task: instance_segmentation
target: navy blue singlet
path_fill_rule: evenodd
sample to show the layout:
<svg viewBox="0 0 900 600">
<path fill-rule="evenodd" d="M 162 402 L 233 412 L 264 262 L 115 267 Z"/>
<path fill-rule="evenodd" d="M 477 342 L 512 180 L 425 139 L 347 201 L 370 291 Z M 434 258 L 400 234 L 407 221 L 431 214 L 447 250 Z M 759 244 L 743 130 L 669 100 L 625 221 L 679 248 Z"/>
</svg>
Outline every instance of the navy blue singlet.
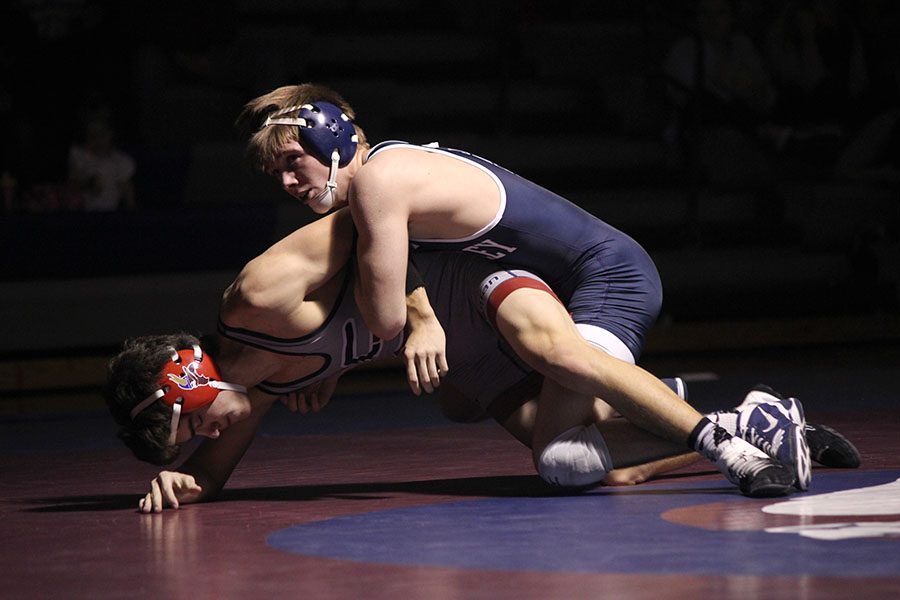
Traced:
<svg viewBox="0 0 900 600">
<path fill-rule="evenodd" d="M 463 239 L 410 239 L 413 252 L 442 251 L 460 251 L 474 254 L 498 263 L 499 268 L 518 268 L 532 272 L 546 281 L 563 301 L 576 323 L 596 326 L 610 332 L 625 344 L 635 360 L 639 357 L 647 331 L 656 321 L 662 302 L 662 286 L 654 263 L 641 246 L 630 237 L 565 199 L 485 159 L 463 151 L 430 145 L 423 146 L 397 141 L 389 141 L 373 146 L 366 160 L 391 149 L 404 148 L 445 155 L 472 165 L 488 174 L 497 184 L 500 194 L 500 207 L 494 219 L 481 230 Z"/>
</svg>

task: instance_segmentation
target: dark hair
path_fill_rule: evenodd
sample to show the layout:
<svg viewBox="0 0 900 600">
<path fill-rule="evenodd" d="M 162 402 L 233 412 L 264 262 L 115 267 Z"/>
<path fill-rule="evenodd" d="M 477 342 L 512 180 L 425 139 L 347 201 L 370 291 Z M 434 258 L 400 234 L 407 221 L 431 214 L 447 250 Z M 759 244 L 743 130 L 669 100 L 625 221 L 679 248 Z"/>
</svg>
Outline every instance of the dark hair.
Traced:
<svg viewBox="0 0 900 600">
<path fill-rule="evenodd" d="M 178 457 L 180 449 L 178 445 L 168 446 L 172 409 L 161 401 L 153 403 L 132 419 L 130 413 L 133 408 L 156 390 L 161 370 L 171 356 L 170 347 L 180 350 L 200 343 L 197 337 L 185 332 L 167 335 L 145 336 L 126 340 L 120 353 L 109 361 L 107 368 L 107 379 L 104 391 L 104 398 L 113 418 L 119 426 L 118 436 L 131 450 L 138 459 L 158 465 L 170 464 Z"/>
</svg>

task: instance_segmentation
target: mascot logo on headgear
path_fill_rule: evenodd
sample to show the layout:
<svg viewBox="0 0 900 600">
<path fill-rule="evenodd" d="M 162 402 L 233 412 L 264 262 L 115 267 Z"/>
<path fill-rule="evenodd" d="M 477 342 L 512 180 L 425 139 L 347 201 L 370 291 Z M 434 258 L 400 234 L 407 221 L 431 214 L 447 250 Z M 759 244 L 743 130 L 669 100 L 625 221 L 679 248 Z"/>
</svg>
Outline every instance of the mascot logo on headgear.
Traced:
<svg viewBox="0 0 900 600">
<path fill-rule="evenodd" d="M 173 374 L 168 374 L 168 378 L 177 385 L 180 389 L 189 391 L 200 387 L 209 385 L 210 379 L 208 376 L 202 375 L 197 372 L 199 365 L 199 361 L 192 361 L 189 365 L 182 367 L 183 377 Z"/>
</svg>

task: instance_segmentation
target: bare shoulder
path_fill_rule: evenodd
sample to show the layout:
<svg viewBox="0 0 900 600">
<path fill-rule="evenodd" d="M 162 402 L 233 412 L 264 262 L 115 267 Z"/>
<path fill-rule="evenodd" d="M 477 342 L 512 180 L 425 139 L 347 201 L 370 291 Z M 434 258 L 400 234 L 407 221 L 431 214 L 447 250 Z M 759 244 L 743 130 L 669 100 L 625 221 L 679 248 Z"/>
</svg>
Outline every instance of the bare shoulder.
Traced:
<svg viewBox="0 0 900 600">
<path fill-rule="evenodd" d="M 224 320 L 230 324 L 257 319 L 261 313 L 267 313 L 267 318 L 295 314 L 309 293 L 318 289 L 341 272 L 350 257 L 352 241 L 352 223 L 349 211 L 339 210 L 298 229 L 273 245 L 263 253 L 246 264 L 224 295 L 221 310 Z"/>
<path fill-rule="evenodd" d="M 400 171 L 409 169 L 410 165 L 414 165 L 422 161 L 427 161 L 430 153 L 424 152 L 420 148 L 399 146 L 388 149 L 374 154 L 363 166 L 359 172 L 361 172 L 367 169 L 378 172 L 389 171 Z"/>
<path fill-rule="evenodd" d="M 305 282 L 307 269 L 304 257 L 270 249 L 247 264 L 224 293 L 221 310 L 222 319 L 233 326 L 245 324 L 261 312 L 288 310 L 297 298 L 302 303 L 307 287 Z"/>
<path fill-rule="evenodd" d="M 305 275 L 311 278 L 326 276 L 341 268 L 349 258 L 352 239 L 352 218 L 347 208 L 337 210 L 294 231 L 274 244 L 261 255 L 246 265 L 254 270 L 289 269 L 293 276 Z M 314 287 L 323 282 L 311 279 L 308 284 Z"/>
<path fill-rule="evenodd" d="M 411 191 L 421 186 L 428 173 L 427 166 L 428 158 L 427 153 L 407 148 L 397 148 L 377 154 L 357 171 L 350 185 L 350 203 L 352 207 L 374 203 L 380 203 L 389 199 L 393 205 L 409 196 Z"/>
</svg>

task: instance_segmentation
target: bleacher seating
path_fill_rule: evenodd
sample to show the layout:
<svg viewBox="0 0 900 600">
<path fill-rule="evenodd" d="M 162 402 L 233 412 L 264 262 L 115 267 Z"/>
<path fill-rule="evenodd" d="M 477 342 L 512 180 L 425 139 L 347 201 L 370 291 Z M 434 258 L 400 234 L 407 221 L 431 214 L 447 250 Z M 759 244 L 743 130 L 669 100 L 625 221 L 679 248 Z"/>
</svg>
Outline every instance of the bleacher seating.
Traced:
<svg viewBox="0 0 900 600">
<path fill-rule="evenodd" d="M 879 313 L 898 309 L 898 230 L 900 211 L 897 191 L 823 181 L 792 181 L 779 188 L 777 219 L 763 219 L 767 201 L 758 190 L 716 189 L 688 177 L 679 149 L 666 144 L 659 133 L 667 117 L 659 65 L 666 47 L 679 31 L 670 19 L 656 18 L 652 2 L 575 2 L 536 21 L 509 24 L 500 31 L 460 13 L 454 3 L 338 0 L 317 6 L 285 0 L 238 0 L 239 43 L 264 47 L 283 67 L 287 82 L 320 81 L 334 86 L 354 105 L 370 138 L 443 143 L 479 153 L 561 194 L 637 238 L 656 259 L 666 287 L 665 321 L 671 323 Z M 3 279 L 10 284 L 27 280 L 156 276 L 164 266 L 182 277 L 194 271 L 219 285 L 216 273 L 231 272 L 279 236 L 304 222 L 275 186 L 246 170 L 232 124 L 244 98 L 237 91 L 169 83 L 151 54 L 137 53 L 136 63 L 144 66 L 137 89 L 157 88 L 139 101 L 138 183 L 143 212 L 112 215 L 15 215 L 3 222 L 3 255 L 18 257 L 4 266 Z M 109 336 L 94 336 L 91 345 L 116 345 L 121 328 Z M 74 331 L 58 344 L 69 349 L 87 341 Z M 880 228 L 885 234 L 869 254 L 864 239 Z M 87 287 L 74 285 L 53 288 L 53 293 L 87 294 Z M 53 240 L 37 252 L 21 252 L 37 239 Z M 861 257 L 869 257 L 876 265 L 860 269 Z M 192 256 L 186 248 L 203 248 Z M 167 260 L 174 251 L 182 260 Z"/>
</svg>

